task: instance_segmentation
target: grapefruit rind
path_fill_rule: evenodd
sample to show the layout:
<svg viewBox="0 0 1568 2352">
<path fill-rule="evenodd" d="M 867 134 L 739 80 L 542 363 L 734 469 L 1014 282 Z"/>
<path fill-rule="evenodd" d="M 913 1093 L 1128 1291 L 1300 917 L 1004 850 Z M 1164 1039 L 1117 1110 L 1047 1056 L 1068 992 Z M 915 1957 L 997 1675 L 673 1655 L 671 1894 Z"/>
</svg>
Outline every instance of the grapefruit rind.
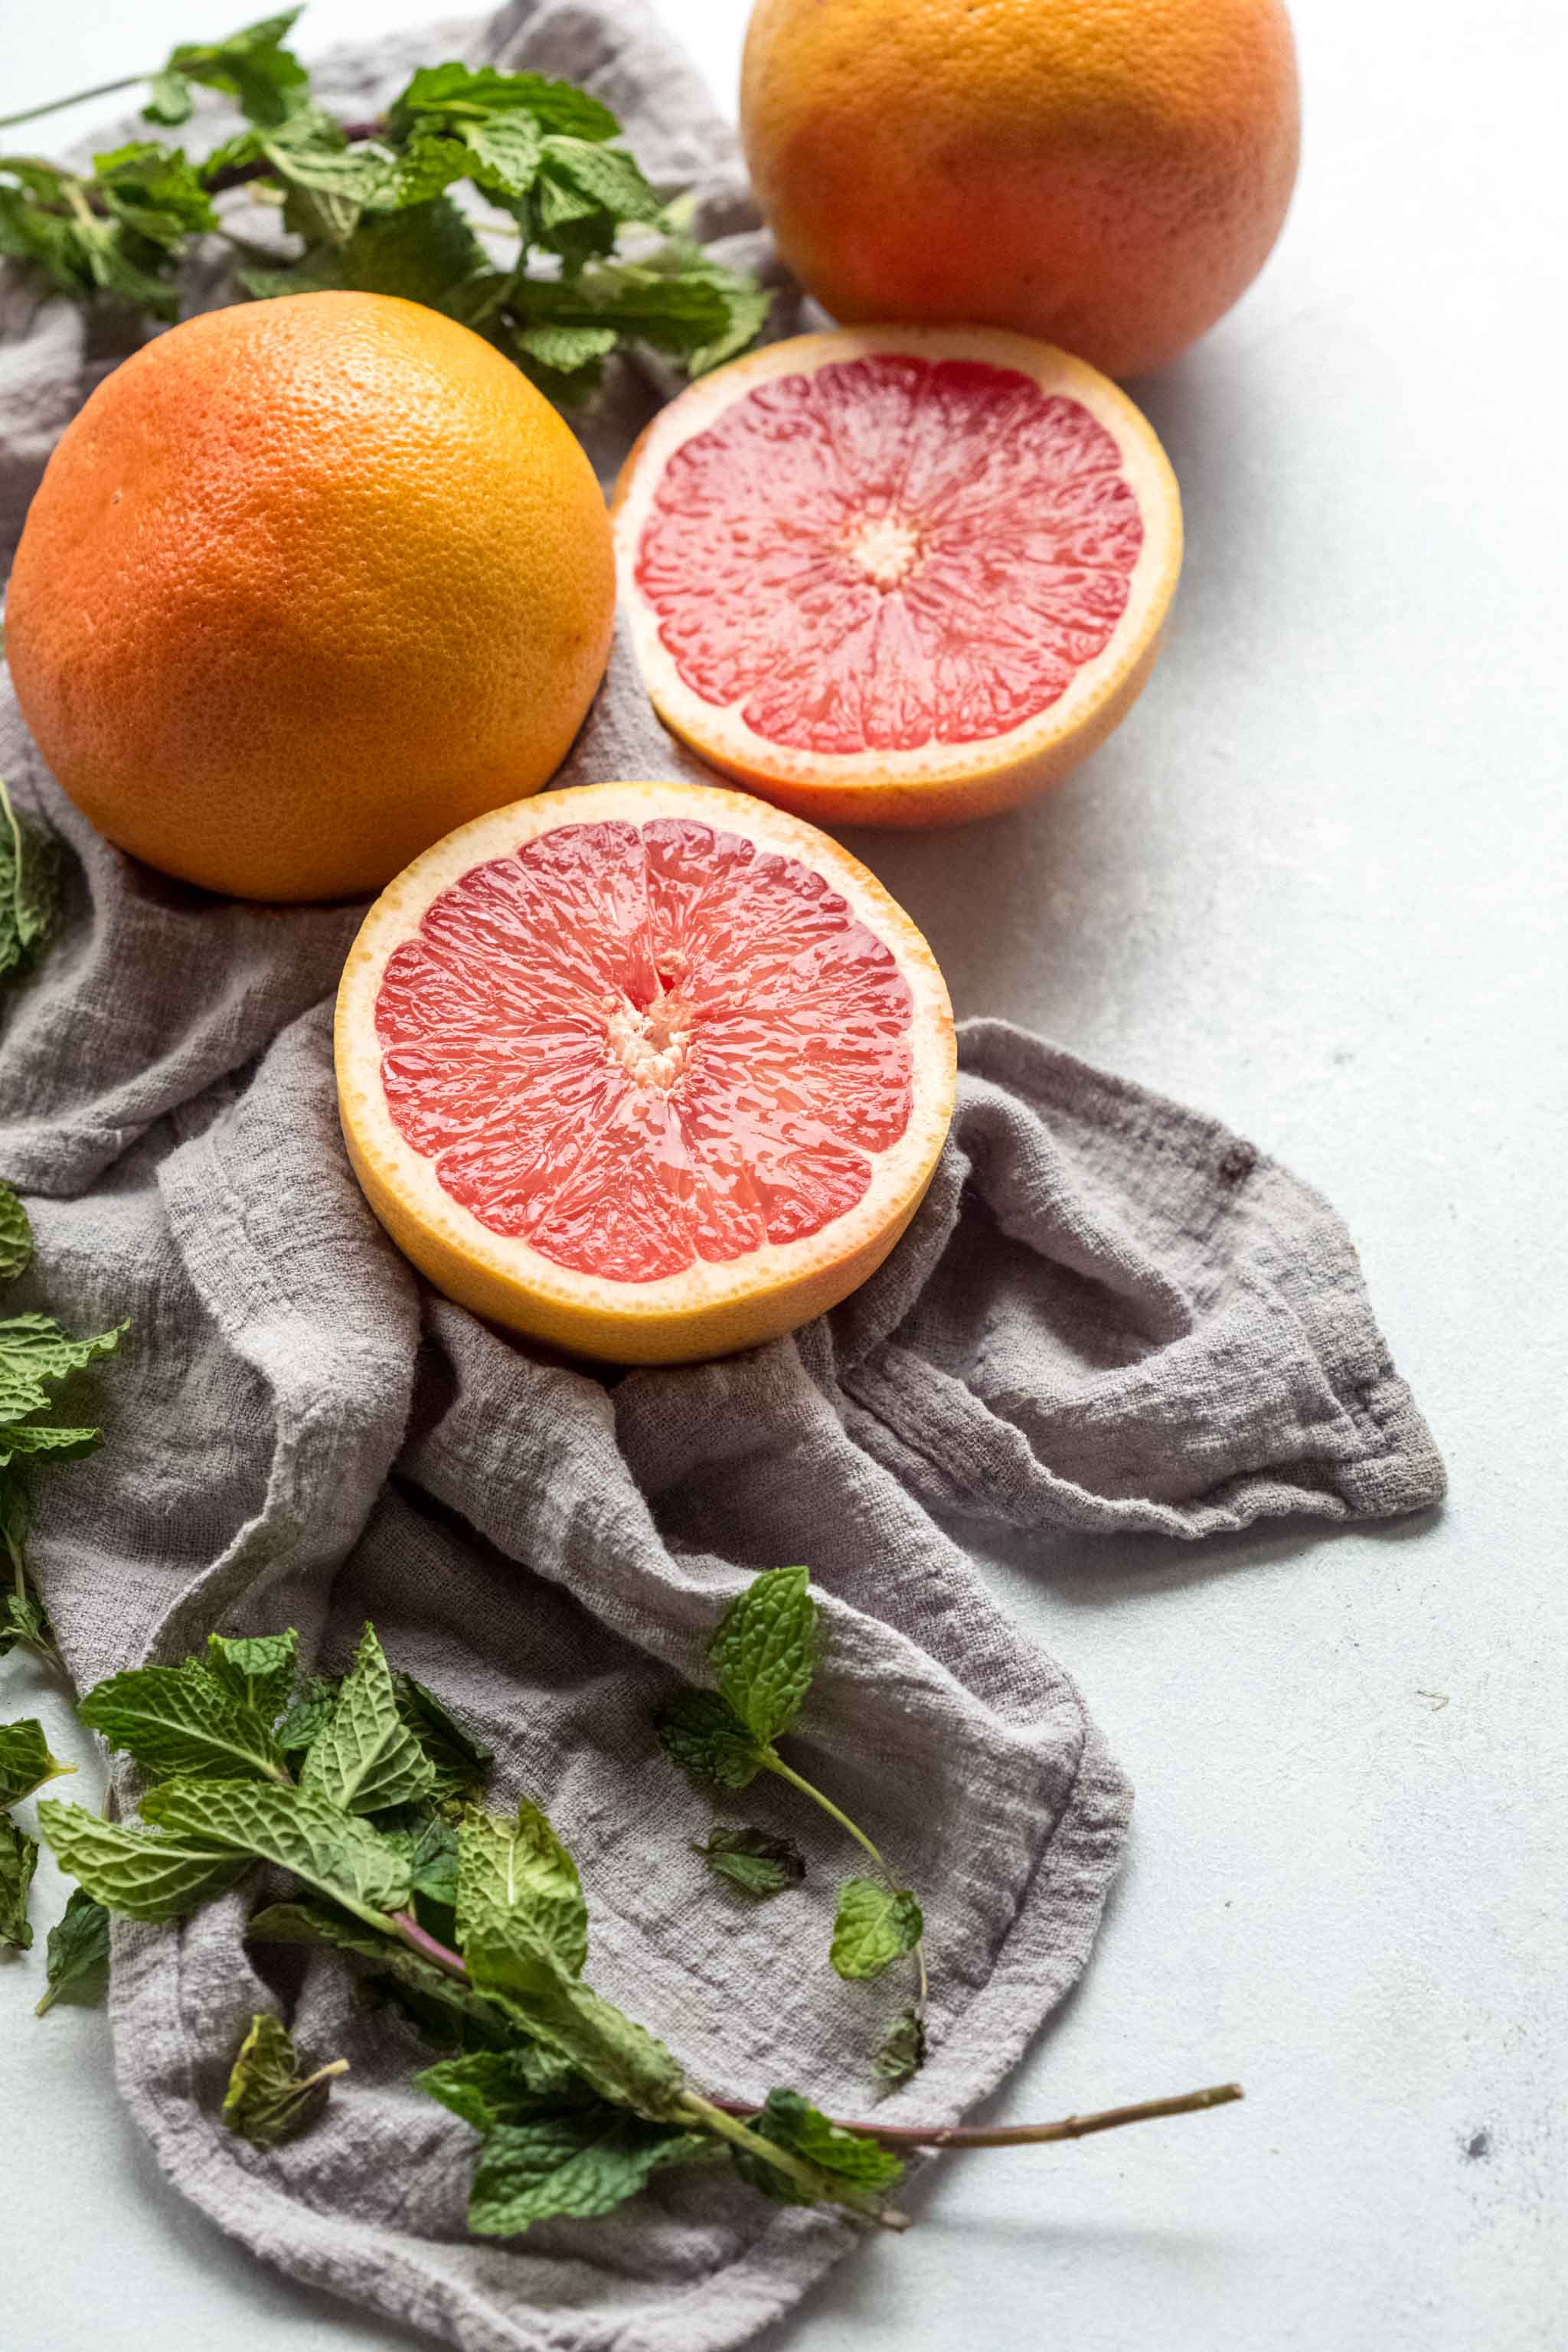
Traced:
<svg viewBox="0 0 1568 2352">
<path fill-rule="evenodd" d="M 929 1184 L 951 1122 L 956 1083 L 956 1044 L 946 985 L 927 943 L 874 877 L 845 850 L 811 826 L 750 796 L 720 787 L 660 782 L 622 782 L 542 793 L 471 821 L 417 858 L 373 905 L 345 963 L 336 1003 L 335 1050 L 341 1121 L 350 1160 L 374 1213 L 398 1246 L 445 1295 L 488 1318 L 574 1354 L 625 1364 L 688 1362 L 735 1351 L 797 1328 L 845 1297 L 876 1270 L 907 1226 Z M 383 1083 L 375 1007 L 388 959 L 416 933 L 427 907 L 471 869 L 561 825 L 620 820 L 637 824 L 679 816 L 740 834 L 816 870 L 894 955 L 910 992 L 911 1107 L 904 1133 L 883 1153 L 870 1152 L 872 1180 L 856 1205 L 802 1242 L 764 1244 L 726 1264 L 698 1262 L 679 1275 L 637 1283 L 572 1272 L 521 1240 L 496 1234 L 442 1188 L 434 1160 L 413 1150 L 394 1121 Z"/>
<path fill-rule="evenodd" d="M 868 326 L 794 337 L 767 346 L 699 380 L 659 412 L 635 444 L 618 478 L 612 505 L 621 601 L 645 688 L 664 725 L 700 757 L 781 805 L 819 823 L 921 826 L 957 822 L 1018 805 L 1062 779 L 1109 736 L 1135 701 L 1152 670 L 1183 557 L 1180 491 L 1166 455 L 1141 410 L 1108 377 L 1071 354 L 1016 334 L 991 329 Z M 673 455 L 733 402 L 774 379 L 868 356 L 907 354 L 931 361 L 969 360 L 1018 371 L 1044 391 L 1079 401 L 1116 443 L 1123 476 L 1135 493 L 1145 530 L 1123 613 L 1104 650 L 1079 667 L 1064 692 L 1037 717 L 1005 733 L 981 741 L 819 755 L 773 742 L 748 725 L 737 705 L 716 706 L 688 687 L 661 638 L 658 616 L 635 577 L 639 548 L 665 469 Z"/>
</svg>

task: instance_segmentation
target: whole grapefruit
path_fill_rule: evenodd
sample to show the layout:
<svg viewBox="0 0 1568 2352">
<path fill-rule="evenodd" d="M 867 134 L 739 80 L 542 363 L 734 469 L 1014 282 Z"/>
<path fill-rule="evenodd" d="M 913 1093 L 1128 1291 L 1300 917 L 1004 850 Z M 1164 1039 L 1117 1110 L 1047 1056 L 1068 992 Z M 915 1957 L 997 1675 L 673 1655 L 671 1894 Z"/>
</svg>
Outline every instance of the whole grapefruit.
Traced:
<svg viewBox="0 0 1568 2352">
<path fill-rule="evenodd" d="M 1168 362 L 1215 322 L 1250 283 L 1277 239 L 1297 173 L 1299 108 L 1292 33 L 1281 0 L 755 0 L 744 52 L 741 121 L 752 177 L 785 261 L 837 320 L 962 322 L 1014 330 L 1059 345 L 1119 376 Z"/>
<path fill-rule="evenodd" d="M 29 512 L 9 585 L 6 650 L 21 709 L 64 790 L 113 842 L 174 877 L 239 897 L 298 902 L 377 888 L 452 826 L 540 787 L 569 749 L 607 662 L 615 595 L 610 523 L 592 467 L 566 424 L 504 357 L 467 328 L 417 304 L 368 294 L 324 291 L 208 312 L 154 340 L 104 380 L 61 437 Z"/>
</svg>

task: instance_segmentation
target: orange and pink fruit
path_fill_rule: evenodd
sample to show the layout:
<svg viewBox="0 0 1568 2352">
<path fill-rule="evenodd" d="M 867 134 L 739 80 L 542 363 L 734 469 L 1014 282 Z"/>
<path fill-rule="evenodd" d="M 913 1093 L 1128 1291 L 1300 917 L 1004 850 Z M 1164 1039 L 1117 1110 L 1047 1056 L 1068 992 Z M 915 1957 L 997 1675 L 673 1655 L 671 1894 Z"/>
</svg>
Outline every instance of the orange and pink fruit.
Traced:
<svg viewBox="0 0 1568 2352">
<path fill-rule="evenodd" d="M 714 787 L 668 782 L 614 782 L 543 794 L 478 819 L 419 857 L 375 902 L 347 960 L 337 1004 L 336 1051 L 341 1116 L 350 1157 L 373 1208 L 394 1239 L 440 1289 L 479 1314 L 571 1351 L 619 1362 L 670 1362 L 729 1352 L 789 1330 L 838 1301 L 879 1265 L 923 1196 L 950 1124 L 956 1048 L 948 996 L 930 949 L 873 877 L 826 835 L 753 799 Z"/>
<path fill-rule="evenodd" d="M 707 761 L 781 805 L 826 824 L 938 824 L 1014 805 L 1065 776 L 1121 719 L 1148 678 L 1180 566 L 1182 532 L 1178 488 L 1155 435 L 1124 394 L 1086 363 L 1020 337 L 972 329 L 874 328 L 802 337 L 770 346 L 698 381 L 656 417 L 629 457 L 615 497 L 615 528 L 623 603 L 647 688 L 666 725 Z"/>
</svg>

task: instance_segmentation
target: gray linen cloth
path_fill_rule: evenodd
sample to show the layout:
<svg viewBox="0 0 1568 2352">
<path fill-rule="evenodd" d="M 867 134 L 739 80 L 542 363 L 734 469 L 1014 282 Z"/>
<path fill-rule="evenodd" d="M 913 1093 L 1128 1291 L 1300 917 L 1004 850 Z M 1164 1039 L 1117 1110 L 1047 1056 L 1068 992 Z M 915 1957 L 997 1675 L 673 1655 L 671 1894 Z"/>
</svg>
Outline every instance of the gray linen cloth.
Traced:
<svg viewBox="0 0 1568 2352">
<path fill-rule="evenodd" d="M 1343 1519 L 1415 1511 L 1441 1494 L 1441 1464 L 1373 1319 L 1346 1232 L 1318 1196 L 1221 1127 L 994 1021 L 965 1023 L 956 1127 L 922 1212 L 884 1270 L 825 1322 L 737 1360 L 604 1381 L 501 1336 L 422 1286 L 369 1216 L 338 1141 L 330 1049 L 331 994 L 360 909 L 274 910 L 218 902 L 140 868 L 94 836 L 43 772 L 5 688 L 0 695 L 0 771 L 74 851 L 64 934 L 7 1005 L 0 1066 L 0 1171 L 26 1192 L 40 1246 L 29 1297 L 82 1328 L 131 1318 L 128 1352 L 92 1379 L 103 1451 L 44 1485 L 35 1559 L 78 1682 L 233 1631 L 299 1625 L 310 1655 L 342 1663 L 363 1620 L 496 1746 L 498 1796 L 542 1800 L 580 1858 L 593 1920 L 592 1976 L 668 2040 L 699 2084 L 747 2099 L 790 2082 L 843 2113 L 866 2109 L 868 2060 L 900 1992 L 837 1983 L 824 1957 L 843 1844 L 785 1790 L 750 1790 L 728 1810 L 800 1838 L 813 1864 L 805 1890 L 754 1915 L 730 1904 L 689 1849 L 715 1812 L 658 1758 L 649 1719 L 697 1663 L 718 1609 L 756 1567 L 806 1560 L 824 1597 L 826 1656 L 796 1743 L 803 1765 L 861 1817 L 927 1901 L 933 1971 L 931 2059 L 885 2115 L 950 2121 L 995 2086 L 1084 1965 L 1121 1844 L 1130 1794 L 1063 1669 L 1019 1636 L 945 1525 L 1205 1535 L 1290 1511 Z M 788 2308 L 853 2237 L 838 2220 L 766 2206 L 720 2176 L 670 2174 L 618 2215 L 479 2243 L 463 2227 L 473 2134 L 406 2084 L 417 2053 L 396 2023 L 363 2013 L 332 1956 L 248 1952 L 239 1894 L 174 1929 L 117 1928 L 110 2003 L 120 2087 L 170 2177 L 203 2210 L 278 2267 L 477 2352 L 715 2352 Z M 630 0 L 545 4 L 334 62 L 328 94 L 363 112 L 408 68 L 454 52 L 572 75 L 607 99 L 661 184 L 698 186 L 706 234 L 754 230 L 729 136 L 660 31 Z M 8 293 L 0 364 L 0 530 L 12 539 L 55 434 L 106 363 L 72 311 Z M 268 2154 L 235 2140 L 216 2119 L 228 2063 L 254 2009 L 282 2005 L 306 2053 L 353 2061 L 320 2127 Z M 699 772 L 664 736 L 620 656 L 561 782 Z M 606 464 L 656 394 L 627 382 L 598 430 Z"/>
</svg>

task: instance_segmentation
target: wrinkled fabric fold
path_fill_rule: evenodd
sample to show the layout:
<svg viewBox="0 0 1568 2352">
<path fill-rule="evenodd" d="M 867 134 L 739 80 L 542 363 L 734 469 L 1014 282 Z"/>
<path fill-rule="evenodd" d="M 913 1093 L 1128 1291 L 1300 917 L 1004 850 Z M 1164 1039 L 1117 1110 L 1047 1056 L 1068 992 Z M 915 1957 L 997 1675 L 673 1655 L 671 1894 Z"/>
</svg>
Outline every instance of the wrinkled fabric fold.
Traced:
<svg viewBox="0 0 1568 2352">
<path fill-rule="evenodd" d="M 342 1152 L 331 1062 L 331 992 L 362 908 L 277 910 L 224 903 L 136 867 L 100 840 L 58 793 L 0 686 L 0 772 L 71 850 L 61 937 L 0 1012 L 0 1171 L 27 1194 L 39 1254 L 16 1298 L 85 1328 L 131 1318 L 127 1350 L 91 1377 L 103 1450 L 41 1485 L 34 1558 L 78 1683 L 229 1631 L 298 1626 L 310 1658 L 342 1664 L 363 1620 L 496 1748 L 495 1798 L 543 1801 L 580 1860 L 591 1914 L 593 1980 L 664 2035 L 700 2085 L 747 2099 L 790 2082 L 838 2110 L 865 2111 L 871 2058 L 905 1989 L 840 1984 L 825 1959 L 843 1841 L 776 1782 L 710 1802 L 662 1763 L 651 1719 L 699 1663 L 716 1612 L 754 1568 L 809 1562 L 825 1612 L 824 1662 L 792 1751 L 860 1818 L 925 1900 L 933 1976 L 930 2063 L 883 2112 L 945 2122 L 994 2089 L 1085 1964 L 1122 1844 L 1130 1794 L 1067 1673 L 1011 1624 L 960 1538 L 965 1529 L 1204 1535 L 1290 1512 L 1343 1520 L 1419 1510 L 1442 1492 L 1441 1464 L 1377 1328 L 1344 1227 L 1312 1191 L 1224 1128 L 994 1021 L 963 1023 L 954 1130 L 916 1223 L 871 1283 L 820 1324 L 726 1362 L 601 1378 L 499 1333 L 423 1286 L 371 1218 Z M 169 2176 L 202 2210 L 277 2267 L 476 2352 L 721 2352 L 788 2308 L 851 2241 L 840 2221 L 768 2207 L 721 2176 L 672 2174 L 605 2221 L 542 2224 L 509 2244 L 470 2240 L 463 2221 L 474 2135 L 409 2085 L 420 2051 L 389 2013 L 368 2014 L 333 1956 L 248 1949 L 243 1891 L 170 1930 L 117 1929 L 111 2001 L 119 2084 Z M 661 187 L 695 186 L 700 233 L 771 269 L 726 129 L 637 0 L 520 0 L 485 26 L 409 37 L 331 61 L 322 88 L 345 110 L 372 111 L 416 63 L 457 52 L 585 81 L 612 105 Z M 52 439 L 108 362 L 72 312 L 0 294 L 0 534 L 12 540 Z M 353 2063 L 319 2127 L 268 2153 L 236 2140 L 216 2119 L 228 2063 L 255 2009 L 280 2007 L 304 2049 Z M 623 644 L 560 782 L 705 772 L 654 723 Z M 691 1850 L 719 1816 L 788 1832 L 807 1853 L 805 1887 L 759 1914 L 729 1904 Z M 585 436 L 606 478 L 664 389 L 655 371 L 624 372 Z"/>
</svg>

